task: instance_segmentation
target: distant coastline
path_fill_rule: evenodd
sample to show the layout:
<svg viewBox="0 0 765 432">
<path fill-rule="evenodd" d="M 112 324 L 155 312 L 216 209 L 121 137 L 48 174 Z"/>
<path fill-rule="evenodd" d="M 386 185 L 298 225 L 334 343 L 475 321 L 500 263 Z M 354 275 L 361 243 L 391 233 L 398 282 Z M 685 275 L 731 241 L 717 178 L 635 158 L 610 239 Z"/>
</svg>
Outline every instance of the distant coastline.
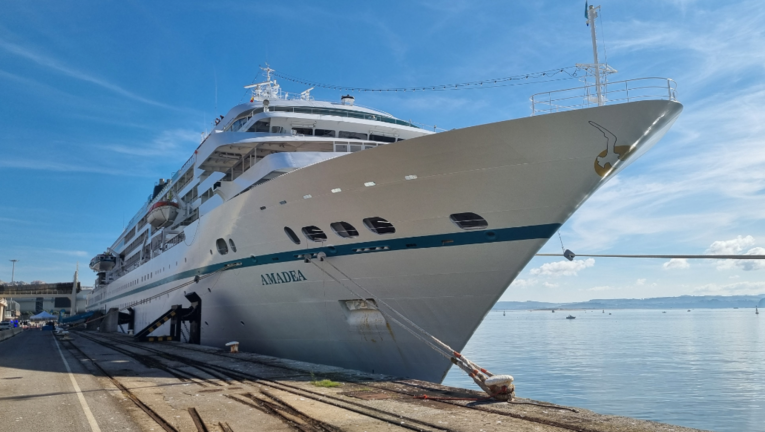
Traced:
<svg viewBox="0 0 765 432">
<path fill-rule="evenodd" d="M 691 296 L 665 297 L 638 299 L 595 299 L 583 302 L 558 303 L 531 301 L 520 302 L 516 301 L 498 301 L 492 310 L 540 310 L 563 309 L 700 309 L 745 308 L 765 307 L 765 293 L 760 295 L 709 296 Z"/>
</svg>

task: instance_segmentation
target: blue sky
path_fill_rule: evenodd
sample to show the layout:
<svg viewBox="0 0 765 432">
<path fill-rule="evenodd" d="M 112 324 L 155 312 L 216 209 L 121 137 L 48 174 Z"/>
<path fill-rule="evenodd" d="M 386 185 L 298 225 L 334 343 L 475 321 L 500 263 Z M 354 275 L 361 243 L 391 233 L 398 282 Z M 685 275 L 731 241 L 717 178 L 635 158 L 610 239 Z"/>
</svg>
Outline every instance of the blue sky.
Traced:
<svg viewBox="0 0 765 432">
<path fill-rule="evenodd" d="M 260 78 L 258 66 L 268 61 L 278 72 L 321 82 L 352 86 L 385 87 L 455 83 L 534 72 L 591 61 L 589 30 L 585 25 L 583 1 L 506 2 L 502 1 L 278 2 L 147 2 L 131 1 L 35 2 L 8 0 L 0 23 L 0 280 L 10 280 L 10 259 L 17 258 L 16 280 L 66 281 L 79 261 L 87 281 L 93 277 L 85 265 L 116 238 L 160 177 L 168 177 L 188 159 L 214 117 L 245 99 L 242 86 Z M 765 96 L 765 2 L 662 1 L 622 2 L 603 0 L 600 30 L 609 63 L 620 72 L 612 80 L 653 76 L 675 78 L 685 111 L 664 141 L 593 196 L 561 230 L 565 246 L 579 253 L 765 253 L 765 150 L 765 118 L 762 107 Z M 506 293 L 504 300 L 566 301 L 605 298 L 714 294 L 765 294 L 765 272 L 756 262 L 671 262 L 659 260 L 578 259 L 570 264 L 554 258 L 535 258 Z M 394 94 L 356 93 L 357 103 L 388 111 L 398 117 L 450 129 L 527 116 L 530 112 L 528 97 L 533 93 L 578 85 L 574 80 L 488 89 Z M 315 98 L 337 100 L 339 91 L 315 90 Z M 557 236 L 542 251 L 561 251 Z M 303 86 L 282 82 L 287 91 L 303 91 Z"/>
</svg>

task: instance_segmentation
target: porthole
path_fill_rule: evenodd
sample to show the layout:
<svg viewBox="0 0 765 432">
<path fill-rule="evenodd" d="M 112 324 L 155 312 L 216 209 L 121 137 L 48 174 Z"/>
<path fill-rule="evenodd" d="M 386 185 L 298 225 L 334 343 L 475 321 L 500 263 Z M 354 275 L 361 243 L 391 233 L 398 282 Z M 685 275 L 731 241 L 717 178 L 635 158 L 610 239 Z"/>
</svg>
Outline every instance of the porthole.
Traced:
<svg viewBox="0 0 765 432">
<path fill-rule="evenodd" d="M 302 228 L 303 234 L 310 240 L 316 242 L 321 242 L 327 240 L 326 234 L 319 228 L 315 226 L 308 226 Z"/>
<path fill-rule="evenodd" d="M 363 220 L 364 225 L 372 232 L 378 234 L 392 234 L 396 232 L 395 227 L 388 221 L 380 217 L 371 217 Z"/>
<path fill-rule="evenodd" d="M 229 245 L 232 251 L 232 252 L 236 253 L 237 251 L 235 244 L 232 239 L 229 239 Z"/>
<path fill-rule="evenodd" d="M 222 255 L 224 255 L 228 253 L 228 247 L 224 239 L 221 238 L 216 240 L 216 244 L 218 252 Z"/>
<path fill-rule="evenodd" d="M 339 236 L 345 238 L 351 238 L 356 237 L 359 235 L 357 230 L 350 224 L 346 222 L 340 221 L 342 222 L 333 222 L 330 226 L 335 233 Z"/>
<path fill-rule="evenodd" d="M 458 226 L 462 229 L 467 230 L 481 229 L 489 226 L 486 220 L 477 214 L 467 212 L 469 213 L 464 213 L 454 214 L 450 215 L 450 219 Z"/>
<path fill-rule="evenodd" d="M 290 240 L 296 244 L 300 244 L 301 242 L 299 238 L 291 228 L 285 226 L 284 231 L 290 239 Z"/>
</svg>

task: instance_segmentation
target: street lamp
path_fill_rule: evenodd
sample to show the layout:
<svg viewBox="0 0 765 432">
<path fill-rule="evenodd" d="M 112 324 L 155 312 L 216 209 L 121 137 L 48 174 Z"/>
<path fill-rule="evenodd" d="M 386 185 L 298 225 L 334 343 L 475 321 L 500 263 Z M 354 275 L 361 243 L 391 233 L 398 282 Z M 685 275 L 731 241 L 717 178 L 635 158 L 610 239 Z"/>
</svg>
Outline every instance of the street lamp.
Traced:
<svg viewBox="0 0 765 432">
<path fill-rule="evenodd" d="M 13 263 L 13 270 L 11 270 L 11 284 L 13 284 L 13 279 L 15 275 L 16 277 L 16 261 L 19 261 L 17 260 L 8 260 Z"/>
<path fill-rule="evenodd" d="M 10 261 L 13 263 L 12 272 L 12 278 L 11 282 L 13 285 L 15 273 L 15 263 L 19 260 L 15 259 L 11 259 Z"/>
</svg>

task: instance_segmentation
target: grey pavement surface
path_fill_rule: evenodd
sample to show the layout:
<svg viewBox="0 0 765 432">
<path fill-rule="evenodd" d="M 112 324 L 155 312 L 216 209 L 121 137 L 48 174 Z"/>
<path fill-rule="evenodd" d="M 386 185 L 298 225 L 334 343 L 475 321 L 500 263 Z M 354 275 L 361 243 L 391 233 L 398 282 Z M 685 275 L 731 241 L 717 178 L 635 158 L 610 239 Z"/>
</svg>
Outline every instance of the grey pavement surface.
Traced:
<svg viewBox="0 0 765 432">
<path fill-rule="evenodd" d="M 0 343 L 0 432 L 48 431 L 81 432 L 92 430 L 57 347 L 52 333 L 35 330 L 27 330 L 16 336 Z M 68 362 L 77 383 L 100 431 L 140 431 L 126 410 L 132 409 L 132 402 L 120 395 L 116 397 L 108 393 L 118 391 L 90 372 L 82 362 L 61 344 L 61 350 Z"/>
</svg>

